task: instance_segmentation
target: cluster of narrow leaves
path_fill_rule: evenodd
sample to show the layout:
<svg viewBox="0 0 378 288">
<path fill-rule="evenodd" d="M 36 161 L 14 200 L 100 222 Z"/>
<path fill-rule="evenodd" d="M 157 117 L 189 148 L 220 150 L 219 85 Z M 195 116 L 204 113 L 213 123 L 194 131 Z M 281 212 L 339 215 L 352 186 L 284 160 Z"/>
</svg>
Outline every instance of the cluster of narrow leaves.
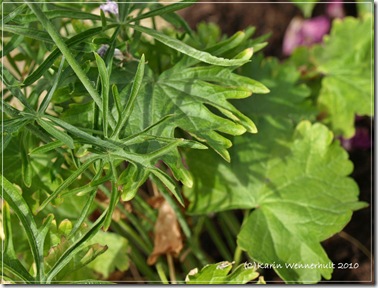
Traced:
<svg viewBox="0 0 378 288">
<path fill-rule="evenodd" d="M 152 281 L 157 277 L 145 264 L 148 255 L 161 276 L 163 267 L 157 258 L 168 251 L 160 251 L 159 225 L 167 215 L 157 215 L 137 193 L 147 180 L 164 196 L 179 244 L 176 252 L 182 249 L 180 230 L 185 234 L 187 245 L 202 265 L 207 263 L 196 243 L 201 231 L 199 216 L 192 221 L 199 225 L 191 230 L 178 204 L 184 204 L 179 182 L 185 186 L 184 193 L 189 202 L 188 213 L 198 215 L 243 208 L 248 212 L 237 236 L 237 249 L 245 250 L 254 262 L 274 263 L 276 272 L 285 282 L 310 283 L 331 278 L 330 260 L 319 243 L 342 229 L 350 219 L 352 212 L 365 206 L 358 198 L 358 186 L 349 176 L 353 168 L 347 154 L 334 139 L 333 133 L 352 137 L 354 115 L 371 115 L 371 36 L 371 18 L 337 20 L 324 44 L 304 52 L 298 51 L 288 63 L 281 64 L 275 59 L 251 56 L 265 45 L 265 37 L 251 39 L 255 29 L 250 28 L 228 37 L 221 37 L 219 29 L 211 25 L 200 25 L 197 34 L 174 12 L 190 5 L 189 0 L 164 6 L 158 3 L 119 3 L 119 15 L 91 14 L 96 4 L 7 4 L 2 22 L 5 39 L 2 52 L 8 61 L 0 73 L 4 84 L 2 104 L 4 118 L 2 154 L 4 162 L 2 181 L 5 202 L 3 219 L 5 239 L 4 260 L 5 280 L 21 283 L 61 283 L 78 279 L 83 283 L 102 283 L 81 278 L 94 279 L 98 274 L 105 280 L 114 270 L 125 271 L 129 268 L 128 248 L 133 240 L 132 263 L 145 268 L 144 275 Z M 245 283 L 259 277 L 255 270 L 239 266 L 230 274 L 231 262 L 205 266 L 200 272 L 188 274 L 187 283 Z M 142 24 L 141 20 L 158 17 L 174 26 L 163 32 Z M 297 83 L 302 79 L 297 67 L 308 73 L 303 82 L 314 76 L 318 81 L 318 90 Z M 137 218 L 119 202 L 130 201 L 143 217 Z M 115 233 L 101 232 L 111 226 L 116 231 L 123 231 L 130 241 Z M 100 213 L 88 228 L 87 219 L 95 210 Z M 112 221 L 117 213 L 125 214 L 128 221 Z M 155 223 L 155 248 L 148 236 Z M 205 225 L 215 240 L 216 231 L 204 220 Z M 323 124 L 313 123 L 321 112 Z M 223 257 L 229 258 L 227 251 L 219 249 Z M 30 245 L 13 245 L 22 240 Z M 17 231 L 20 226 L 25 230 L 24 235 Z M 317 263 L 316 269 L 304 268 Z M 13 235 L 12 230 L 20 234 L 20 239 Z M 81 276 L 74 276 L 80 267 Z"/>
</svg>

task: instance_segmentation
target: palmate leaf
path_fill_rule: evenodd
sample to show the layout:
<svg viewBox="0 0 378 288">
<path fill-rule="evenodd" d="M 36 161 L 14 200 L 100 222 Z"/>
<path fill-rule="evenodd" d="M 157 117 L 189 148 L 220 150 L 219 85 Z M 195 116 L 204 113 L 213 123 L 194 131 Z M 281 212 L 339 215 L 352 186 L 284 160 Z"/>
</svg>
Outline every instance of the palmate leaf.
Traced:
<svg viewBox="0 0 378 288">
<path fill-rule="evenodd" d="M 353 211 L 364 207 L 366 203 L 358 202 L 358 187 L 352 179 L 347 177 L 352 171 L 353 167 L 347 155 L 338 142 L 333 142 L 333 134 L 323 125 L 302 121 L 306 116 L 300 109 L 308 107 L 306 100 L 310 92 L 303 87 L 292 85 L 300 77 L 290 65 L 278 66 L 278 62 L 272 61 L 262 65 L 260 78 L 263 79 L 273 72 L 268 81 L 262 80 L 272 90 L 271 94 L 244 100 L 243 110 L 250 110 L 251 116 L 259 128 L 259 133 L 255 135 L 246 134 L 233 140 L 234 145 L 230 150 L 232 162 L 228 164 L 218 158 L 216 154 L 210 151 L 191 151 L 187 154 L 186 161 L 193 175 L 194 183 L 193 189 L 186 189 L 185 193 L 191 202 L 189 213 L 200 214 L 235 209 L 253 209 L 244 223 L 238 236 L 238 244 L 254 260 L 261 263 L 274 263 L 276 272 L 283 280 L 298 283 L 315 283 L 322 278 L 331 279 L 332 265 L 320 243 L 342 229 L 349 221 Z M 319 265 L 309 268 L 296 268 L 285 265 Z M 258 115 L 258 103 L 262 105 L 262 113 Z M 313 113 L 307 109 L 307 117 L 311 118 Z"/>
<path fill-rule="evenodd" d="M 127 135 L 133 135 L 158 122 L 168 115 L 174 115 L 162 125 L 158 125 L 149 131 L 150 135 L 154 135 L 168 139 L 174 139 L 176 128 L 180 128 L 188 133 L 198 140 L 207 144 L 229 162 L 230 158 L 226 148 L 232 147 L 231 141 L 220 134 L 240 135 L 246 132 L 256 132 L 256 128 L 253 122 L 230 103 L 228 99 L 235 99 L 246 98 L 256 91 L 263 92 L 269 91 L 263 85 L 249 78 L 236 75 L 226 68 L 205 66 L 182 68 L 179 73 L 175 67 L 165 72 L 155 81 L 151 77 L 151 71 L 146 69 L 145 81 L 136 100 L 135 107 L 130 117 L 128 125 L 123 133 Z M 177 149 L 173 149 L 160 158 L 172 170 L 174 177 L 188 187 L 192 185 L 191 176 L 182 163 L 180 155 Z M 150 141 L 131 146 L 132 151 L 143 154 L 162 148 L 164 143 L 152 139 Z M 133 173 L 141 180 L 145 179 L 146 174 L 141 171 Z M 124 190 L 125 195 L 134 195 L 136 187 L 133 187 L 132 194 Z M 132 169 L 141 169 L 139 165 Z M 221 113 L 213 112 L 214 108 Z"/>
<path fill-rule="evenodd" d="M 354 136 L 354 118 L 356 114 L 361 116 L 365 115 L 372 116 L 374 112 L 373 79 L 374 79 L 373 68 L 373 22 L 373 18 L 368 15 L 361 19 L 357 19 L 349 17 L 342 20 L 335 20 L 330 35 L 324 38 L 324 45 L 315 47 L 313 54 L 314 63 L 318 71 L 324 75 L 322 82 L 322 86 L 318 100 L 319 106 L 326 114 L 325 123 L 329 124 L 334 132 L 348 138 Z"/>
<path fill-rule="evenodd" d="M 249 78 L 236 75 L 226 68 L 205 66 L 206 67 L 191 67 L 183 69 L 179 72 L 174 68 L 165 72 L 154 82 L 148 79 L 148 84 L 142 88 L 141 95 L 137 98 L 136 109 L 132 114 L 126 134 L 134 134 L 130 131 L 135 131 L 157 122 L 166 115 L 173 115 L 169 122 L 154 129 L 154 133 L 164 137 L 173 137 L 174 128 L 178 127 L 188 132 L 195 138 L 208 144 L 228 161 L 230 159 L 227 150 L 232 143 L 218 132 L 234 135 L 241 135 L 247 131 L 253 133 L 257 131 L 254 123 L 231 104 L 228 100 L 246 98 L 256 91 L 263 92 L 270 91 L 261 84 Z M 226 117 L 223 117 L 212 111 L 213 107 Z"/>
</svg>

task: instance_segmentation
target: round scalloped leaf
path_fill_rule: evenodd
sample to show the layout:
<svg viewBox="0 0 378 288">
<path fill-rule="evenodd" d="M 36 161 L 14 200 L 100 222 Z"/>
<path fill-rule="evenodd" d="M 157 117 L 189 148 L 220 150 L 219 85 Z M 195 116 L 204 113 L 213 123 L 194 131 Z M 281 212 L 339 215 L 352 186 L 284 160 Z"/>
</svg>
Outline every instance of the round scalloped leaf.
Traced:
<svg viewBox="0 0 378 288">
<path fill-rule="evenodd" d="M 336 134 L 340 134 L 348 138 L 353 136 L 355 132 L 354 125 L 354 119 L 355 115 L 365 115 L 372 116 L 374 112 L 373 75 L 373 18 L 366 14 L 363 19 L 359 19 L 348 17 L 342 20 L 334 20 L 332 29 L 330 35 L 324 38 L 324 45 L 319 45 L 314 48 L 313 54 L 315 65 L 320 73 L 325 75 L 322 81 L 322 86 L 318 100 L 318 104 L 321 109 L 326 115 L 324 122 L 328 124 Z"/>
<path fill-rule="evenodd" d="M 256 135 L 246 135 L 238 138 L 231 152 L 232 164 L 218 162 L 215 156 L 202 151 L 195 154 L 189 153 L 187 161 L 195 180 L 194 189 L 188 195 L 192 202 L 190 208 L 191 213 L 206 213 L 239 208 L 245 209 L 250 208 L 254 209 L 244 223 L 238 236 L 238 245 L 256 261 L 262 263 L 275 263 L 277 273 L 286 281 L 315 283 L 323 277 L 330 280 L 332 268 L 325 265 L 330 261 L 320 243 L 341 230 L 350 220 L 353 211 L 366 205 L 358 200 L 358 188 L 355 182 L 347 176 L 352 172 L 353 167 L 347 155 L 338 142 L 333 142 L 333 134 L 322 124 L 312 124 L 307 121 L 301 122 L 293 132 L 290 122 L 278 121 L 266 116 L 258 124 L 262 132 Z M 315 268 L 298 268 L 284 266 L 289 264 L 308 265 L 321 263 Z"/>
</svg>

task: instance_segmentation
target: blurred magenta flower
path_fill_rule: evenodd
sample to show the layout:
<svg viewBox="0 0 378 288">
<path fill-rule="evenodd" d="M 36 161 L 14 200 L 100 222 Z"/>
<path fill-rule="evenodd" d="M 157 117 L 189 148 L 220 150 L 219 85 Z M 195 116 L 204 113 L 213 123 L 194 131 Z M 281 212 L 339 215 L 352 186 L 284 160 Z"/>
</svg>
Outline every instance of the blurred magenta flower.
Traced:
<svg viewBox="0 0 378 288">
<path fill-rule="evenodd" d="M 342 1 L 333 0 L 332 2 L 327 5 L 326 11 L 327 15 L 331 18 L 344 18 L 345 16 L 345 14 Z"/>
<path fill-rule="evenodd" d="M 107 3 L 105 4 L 100 5 L 100 9 L 104 11 L 105 12 L 112 13 L 110 14 L 118 15 L 118 5 L 115 1 L 111 1 L 107 0 Z"/>
<path fill-rule="evenodd" d="M 331 0 L 326 7 L 326 16 L 320 16 L 305 20 L 296 16 L 289 25 L 286 31 L 283 42 L 283 54 L 287 56 L 291 54 L 297 46 L 309 46 L 313 44 L 322 42 L 323 36 L 329 32 L 331 24 L 331 19 L 337 18 L 341 18 L 345 17 L 345 13 L 343 5 L 343 1 L 337 0 Z"/>
<path fill-rule="evenodd" d="M 331 24 L 329 19 L 325 16 L 320 16 L 305 20 L 301 18 L 297 17 L 293 18 L 287 29 L 284 37 L 283 46 L 283 51 L 284 55 L 289 55 L 299 46 L 309 46 L 316 43 L 320 43 L 322 40 L 324 35 L 328 33 L 330 29 Z"/>
</svg>

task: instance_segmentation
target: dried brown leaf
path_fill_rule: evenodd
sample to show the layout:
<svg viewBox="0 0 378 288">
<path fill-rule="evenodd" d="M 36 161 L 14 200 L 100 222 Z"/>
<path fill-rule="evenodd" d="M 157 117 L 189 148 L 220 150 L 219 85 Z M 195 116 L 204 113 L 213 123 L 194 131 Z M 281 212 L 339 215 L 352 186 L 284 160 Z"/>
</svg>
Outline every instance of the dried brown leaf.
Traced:
<svg viewBox="0 0 378 288">
<path fill-rule="evenodd" d="M 160 255 L 169 254 L 174 256 L 178 256 L 183 247 L 182 235 L 180 229 L 178 221 L 175 213 L 171 206 L 165 200 L 161 201 L 162 197 L 159 201 L 154 201 L 154 204 L 159 203 L 159 211 L 157 220 L 154 227 L 154 247 L 153 251 L 146 262 L 150 265 L 156 264 L 157 259 Z"/>
</svg>

